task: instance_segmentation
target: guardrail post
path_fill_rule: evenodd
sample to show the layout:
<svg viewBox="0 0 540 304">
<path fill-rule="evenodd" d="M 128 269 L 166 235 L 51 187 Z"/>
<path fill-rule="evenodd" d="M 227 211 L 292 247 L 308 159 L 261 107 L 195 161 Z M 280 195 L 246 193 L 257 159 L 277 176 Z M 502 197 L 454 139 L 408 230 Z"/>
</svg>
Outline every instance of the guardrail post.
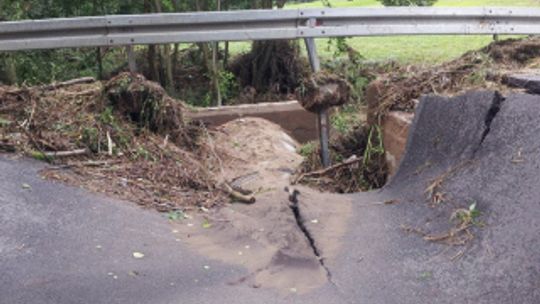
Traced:
<svg viewBox="0 0 540 304">
<path fill-rule="evenodd" d="M 318 112 L 317 127 L 319 134 L 319 138 L 321 150 L 321 161 L 324 168 L 330 166 L 329 141 L 329 118 L 328 109 L 324 109 Z M 320 63 L 318 55 L 314 38 L 309 37 L 304 39 L 306 46 L 310 63 L 312 70 L 316 73 L 320 71 Z M 316 26 L 316 21 L 313 17 L 308 20 L 308 24 L 311 28 Z"/>
<path fill-rule="evenodd" d="M 133 51 L 134 46 L 130 45 L 126 46 L 126 51 L 128 59 L 128 63 L 129 71 L 133 73 L 136 73 L 137 71 L 136 60 L 134 50 Z"/>
</svg>

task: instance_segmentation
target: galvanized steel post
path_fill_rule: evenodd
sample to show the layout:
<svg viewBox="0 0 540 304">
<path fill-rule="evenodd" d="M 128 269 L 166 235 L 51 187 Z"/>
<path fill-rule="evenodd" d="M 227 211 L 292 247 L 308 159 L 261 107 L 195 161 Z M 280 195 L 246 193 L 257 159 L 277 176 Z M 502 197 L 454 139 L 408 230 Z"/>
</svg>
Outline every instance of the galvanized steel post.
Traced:
<svg viewBox="0 0 540 304">
<path fill-rule="evenodd" d="M 321 151 L 321 161 L 324 168 L 330 166 L 329 141 L 329 120 L 328 109 L 323 109 L 318 112 L 317 126 L 319 134 L 319 138 Z M 320 62 L 318 56 L 315 42 L 314 38 L 310 37 L 304 39 L 306 46 L 310 63 L 312 70 L 316 73 L 320 71 Z M 308 25 L 311 29 L 316 26 L 316 19 L 311 17 L 308 21 Z"/>
</svg>

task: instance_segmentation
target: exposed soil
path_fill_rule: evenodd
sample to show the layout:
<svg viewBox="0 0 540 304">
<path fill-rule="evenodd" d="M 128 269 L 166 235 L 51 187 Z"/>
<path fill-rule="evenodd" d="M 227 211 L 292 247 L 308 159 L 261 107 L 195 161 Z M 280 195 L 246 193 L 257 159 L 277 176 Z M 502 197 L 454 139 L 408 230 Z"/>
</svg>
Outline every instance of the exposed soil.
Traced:
<svg viewBox="0 0 540 304">
<path fill-rule="evenodd" d="M 229 122 L 216 130 L 215 145 L 219 155 L 235 155 L 222 162 L 223 176 L 227 179 L 232 180 L 235 185 L 252 192 L 256 198 L 256 203 L 252 205 L 234 203 L 194 215 L 194 217 L 175 222 L 173 227 L 194 250 L 212 258 L 244 266 L 249 270 L 249 274 L 228 283 L 232 285 L 245 285 L 255 288 L 275 288 L 285 293 L 295 292 L 304 293 L 322 285 L 332 278 L 324 263 L 334 257 L 341 244 L 340 239 L 344 232 L 350 212 L 351 205 L 347 197 L 323 193 L 304 187 L 295 188 L 298 193 L 293 196 L 284 190 L 289 184 L 292 172 L 303 160 L 295 151 L 298 144 L 276 125 L 262 119 L 248 118 Z"/>
</svg>

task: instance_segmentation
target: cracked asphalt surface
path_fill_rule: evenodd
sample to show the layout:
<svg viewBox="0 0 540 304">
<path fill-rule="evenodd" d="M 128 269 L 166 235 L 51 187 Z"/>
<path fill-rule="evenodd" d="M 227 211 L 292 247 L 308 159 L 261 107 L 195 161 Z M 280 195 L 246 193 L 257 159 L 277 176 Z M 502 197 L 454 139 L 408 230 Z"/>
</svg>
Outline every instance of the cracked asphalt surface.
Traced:
<svg viewBox="0 0 540 304">
<path fill-rule="evenodd" d="M 503 99 L 494 92 L 472 92 L 460 97 L 448 98 L 430 96 L 422 99 L 411 130 L 405 157 L 395 177 L 381 191 L 351 195 L 353 208 L 347 231 L 342 237 L 342 246 L 336 258 L 324 260 L 333 282 L 306 294 L 285 293 L 271 289 L 226 284 L 248 273 L 246 269 L 206 258 L 191 250 L 170 233 L 171 227 L 163 215 L 130 204 L 43 180 L 37 174 L 43 163 L 0 155 L 0 303 L 330 303 L 540 303 L 540 114 L 540 96 L 513 93 Z M 466 208 L 473 202 L 477 203 L 481 225 L 471 228 L 475 239 L 463 246 L 451 246 L 426 241 L 418 234 L 407 232 L 405 226 L 432 233 L 441 233 L 451 228 L 449 217 L 456 208 Z M 425 191 L 432 181 L 448 172 L 439 189 L 446 199 L 436 206 L 429 203 Z M 136 251 L 145 253 L 145 258 L 135 259 L 131 254 Z M 397 200 L 393 205 L 375 204 L 388 200 Z M 311 235 L 317 244 L 318 234 L 311 230 Z"/>
</svg>

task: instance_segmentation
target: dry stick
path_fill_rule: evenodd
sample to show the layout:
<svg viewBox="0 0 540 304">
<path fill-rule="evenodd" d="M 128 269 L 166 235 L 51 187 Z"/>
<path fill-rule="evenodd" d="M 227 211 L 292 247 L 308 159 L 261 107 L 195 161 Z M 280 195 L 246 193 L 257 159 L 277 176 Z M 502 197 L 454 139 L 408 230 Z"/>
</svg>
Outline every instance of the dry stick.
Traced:
<svg viewBox="0 0 540 304">
<path fill-rule="evenodd" d="M 45 168 L 48 170 L 58 170 L 67 169 L 75 167 L 92 167 L 107 166 L 120 163 L 122 161 L 116 160 L 114 161 L 89 161 L 83 162 L 69 163 L 64 165 L 49 167 Z"/>
<path fill-rule="evenodd" d="M 212 139 L 207 129 L 205 127 L 205 132 L 207 136 L 211 152 L 218 161 L 219 166 L 221 175 L 219 179 L 218 187 L 225 192 L 232 198 L 244 203 L 251 204 L 255 203 L 256 200 L 254 196 L 250 196 L 246 195 L 241 192 L 236 190 L 226 181 L 225 181 L 223 165 L 221 159 L 217 153 Z"/>
<path fill-rule="evenodd" d="M 245 195 L 233 189 L 227 182 L 223 182 L 220 188 L 232 197 L 232 198 L 244 203 L 251 204 L 255 203 L 256 200 L 254 196 L 251 196 Z"/>
<path fill-rule="evenodd" d="M 49 157 L 65 157 L 81 155 L 87 154 L 89 151 L 86 149 L 75 149 L 77 150 L 65 151 L 46 152 L 43 154 Z"/>
<path fill-rule="evenodd" d="M 304 173 L 300 175 L 292 181 L 292 184 L 296 184 L 298 183 L 305 178 L 310 177 L 321 176 L 331 171 L 344 167 L 360 162 L 363 158 L 359 158 L 357 157 L 345 161 L 341 163 L 319 170 L 306 173 Z"/>
<path fill-rule="evenodd" d="M 112 156 L 113 152 L 113 146 L 114 144 L 112 140 L 109 132 L 107 130 L 106 134 L 108 146 L 108 155 L 111 156 Z"/>
<path fill-rule="evenodd" d="M 30 131 L 21 125 L 18 125 L 19 127 L 23 132 L 27 136 L 34 146 L 38 151 L 40 153 L 45 156 L 47 162 L 52 162 L 52 158 L 48 157 L 45 153 L 41 148 L 38 143 L 34 138 L 30 132 Z"/>
<path fill-rule="evenodd" d="M 0 142 L 0 151 L 13 152 L 17 151 L 15 145 L 10 143 L 6 143 Z"/>
<path fill-rule="evenodd" d="M 79 78 L 66 81 L 62 82 L 55 83 L 47 85 L 42 86 L 38 87 L 43 90 L 53 90 L 73 85 L 77 84 L 92 83 L 96 81 L 95 78 L 91 77 L 81 77 L 83 78 Z"/>
<path fill-rule="evenodd" d="M 66 81 L 41 86 L 37 87 L 37 89 L 47 91 L 58 89 L 77 84 L 92 83 L 96 81 L 95 78 L 91 77 L 81 77 L 83 78 L 79 78 Z M 26 91 L 30 91 L 30 89 L 28 88 L 19 88 L 21 89 L 17 89 L 9 91 L 5 91 L 5 93 L 10 94 L 18 94 Z"/>
</svg>

